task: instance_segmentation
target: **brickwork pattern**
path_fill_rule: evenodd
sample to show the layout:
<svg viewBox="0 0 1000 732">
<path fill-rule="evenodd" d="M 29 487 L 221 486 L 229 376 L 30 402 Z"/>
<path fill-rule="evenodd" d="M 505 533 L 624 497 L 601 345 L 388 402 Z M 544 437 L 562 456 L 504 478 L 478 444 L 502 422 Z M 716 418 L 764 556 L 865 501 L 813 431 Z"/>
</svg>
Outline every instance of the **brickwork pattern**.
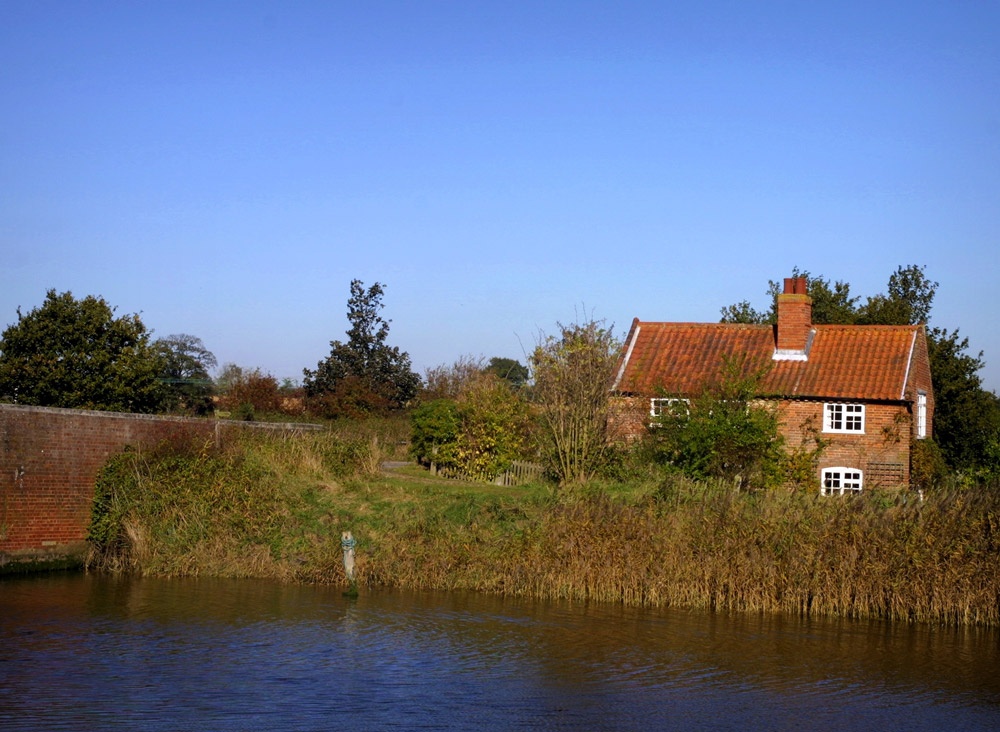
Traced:
<svg viewBox="0 0 1000 732">
<path fill-rule="evenodd" d="M 907 405 L 896 403 L 885 404 L 871 403 L 865 406 L 864 434 L 834 433 L 822 432 L 824 401 L 787 400 L 779 403 L 780 432 L 784 435 L 787 449 L 794 449 L 806 442 L 808 447 L 812 446 L 814 437 L 819 437 L 825 445 L 817 464 L 817 488 L 823 468 L 834 467 L 858 468 L 865 473 L 865 488 L 900 487 L 908 484 L 910 463 L 911 417 Z"/>
<path fill-rule="evenodd" d="M 228 431 L 250 427 L 288 429 L 291 425 L 260 425 L 227 421 L 6 405 L 0 405 L 0 573 L 8 565 L 80 559 L 86 551 L 86 535 L 89 524 L 96 476 L 106 461 L 126 447 L 153 447 L 165 441 L 200 439 L 218 440 Z"/>
</svg>

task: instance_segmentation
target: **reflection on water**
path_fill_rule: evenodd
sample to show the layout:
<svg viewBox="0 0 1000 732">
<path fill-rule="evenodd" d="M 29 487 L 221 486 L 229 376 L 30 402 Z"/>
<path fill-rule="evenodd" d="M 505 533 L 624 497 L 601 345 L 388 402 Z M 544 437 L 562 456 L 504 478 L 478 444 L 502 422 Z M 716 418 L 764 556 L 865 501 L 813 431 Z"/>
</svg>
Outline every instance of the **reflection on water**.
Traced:
<svg viewBox="0 0 1000 732">
<path fill-rule="evenodd" d="M 140 730 L 513 729 L 808 729 L 963 730 L 1000 728 L 1000 636 L 995 631 L 626 608 L 614 605 L 544 602 L 462 593 L 363 592 L 357 599 L 345 598 L 338 589 L 244 581 L 119 579 L 70 574 L 0 580 L 0 730 L 87 729 Z"/>
</svg>

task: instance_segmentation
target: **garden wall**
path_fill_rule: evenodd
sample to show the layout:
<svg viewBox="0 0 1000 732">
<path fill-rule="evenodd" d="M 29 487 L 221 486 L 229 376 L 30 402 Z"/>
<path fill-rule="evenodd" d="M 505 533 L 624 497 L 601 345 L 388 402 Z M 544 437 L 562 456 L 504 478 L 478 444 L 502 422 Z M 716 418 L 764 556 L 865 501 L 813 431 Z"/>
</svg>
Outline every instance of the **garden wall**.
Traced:
<svg viewBox="0 0 1000 732">
<path fill-rule="evenodd" d="M 320 429 L 315 425 L 258 423 L 21 406 L 0 404 L 0 573 L 80 566 L 87 553 L 86 535 L 90 519 L 96 475 L 108 458 L 129 446 L 138 449 L 152 447 L 165 441 L 199 439 L 219 441 L 226 432 L 250 428 L 291 430 Z"/>
</svg>

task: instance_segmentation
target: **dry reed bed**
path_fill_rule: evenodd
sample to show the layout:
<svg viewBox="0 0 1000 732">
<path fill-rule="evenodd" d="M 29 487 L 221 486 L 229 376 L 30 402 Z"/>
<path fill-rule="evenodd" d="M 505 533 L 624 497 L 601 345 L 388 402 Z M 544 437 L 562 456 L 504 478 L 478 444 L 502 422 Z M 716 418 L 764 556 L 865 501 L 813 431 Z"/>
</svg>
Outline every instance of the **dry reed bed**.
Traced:
<svg viewBox="0 0 1000 732">
<path fill-rule="evenodd" d="M 174 448 L 150 455 L 128 454 L 110 463 L 99 486 L 91 566 L 107 570 L 169 575 L 257 576 L 281 580 L 344 583 L 339 531 L 350 528 L 358 539 L 357 578 L 360 584 L 443 589 L 469 589 L 526 596 L 742 611 L 781 612 L 1000 626 L 1000 491 L 932 493 L 925 501 L 873 494 L 845 499 L 786 493 L 736 494 L 729 486 L 668 482 L 655 490 L 625 492 L 610 488 L 585 495 L 557 495 L 544 486 L 506 489 L 457 485 L 443 481 L 386 479 L 373 473 L 384 454 L 372 435 L 339 436 L 327 433 L 237 443 L 216 454 L 209 445 Z"/>
<path fill-rule="evenodd" d="M 605 495 L 559 502 L 539 514 L 519 535 L 487 530 L 473 522 L 446 533 L 429 531 L 393 534 L 373 542 L 361 566 L 362 580 L 416 587 L 473 589 L 529 596 L 738 611 L 777 612 L 983 625 L 1000 625 L 1000 558 L 997 543 L 1000 502 L 995 497 L 954 494 L 930 497 L 926 502 L 887 502 L 862 498 L 842 500 L 790 494 L 745 495 L 720 491 L 689 502 L 667 504 L 654 500 L 628 505 Z"/>
</svg>

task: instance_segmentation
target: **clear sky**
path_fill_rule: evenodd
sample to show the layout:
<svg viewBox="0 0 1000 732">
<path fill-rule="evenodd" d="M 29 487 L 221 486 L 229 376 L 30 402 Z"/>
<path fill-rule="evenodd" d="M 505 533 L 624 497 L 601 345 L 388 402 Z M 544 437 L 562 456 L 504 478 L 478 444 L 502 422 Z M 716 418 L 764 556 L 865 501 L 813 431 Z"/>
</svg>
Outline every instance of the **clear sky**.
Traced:
<svg viewBox="0 0 1000 732">
<path fill-rule="evenodd" d="M 899 265 L 918 264 L 939 284 L 930 324 L 959 330 L 987 360 L 986 387 L 1000 390 L 1000 238 L 1000 4 L 985 1 L 927 2 L 394 2 L 61 2 L 2 0 L 0 9 L 0 328 L 42 302 L 48 289 L 103 296 L 121 314 L 137 312 L 155 337 L 184 333 L 199 336 L 218 359 L 296 379 L 329 354 L 329 341 L 344 338 L 350 280 L 384 283 L 390 343 L 408 351 L 418 373 L 465 355 L 524 359 L 541 332 L 586 316 L 606 320 L 623 337 L 632 320 L 717 321 L 723 306 L 745 299 L 765 309 L 767 282 L 789 276 L 793 266 L 851 284 L 856 295 L 881 293 Z"/>
</svg>

